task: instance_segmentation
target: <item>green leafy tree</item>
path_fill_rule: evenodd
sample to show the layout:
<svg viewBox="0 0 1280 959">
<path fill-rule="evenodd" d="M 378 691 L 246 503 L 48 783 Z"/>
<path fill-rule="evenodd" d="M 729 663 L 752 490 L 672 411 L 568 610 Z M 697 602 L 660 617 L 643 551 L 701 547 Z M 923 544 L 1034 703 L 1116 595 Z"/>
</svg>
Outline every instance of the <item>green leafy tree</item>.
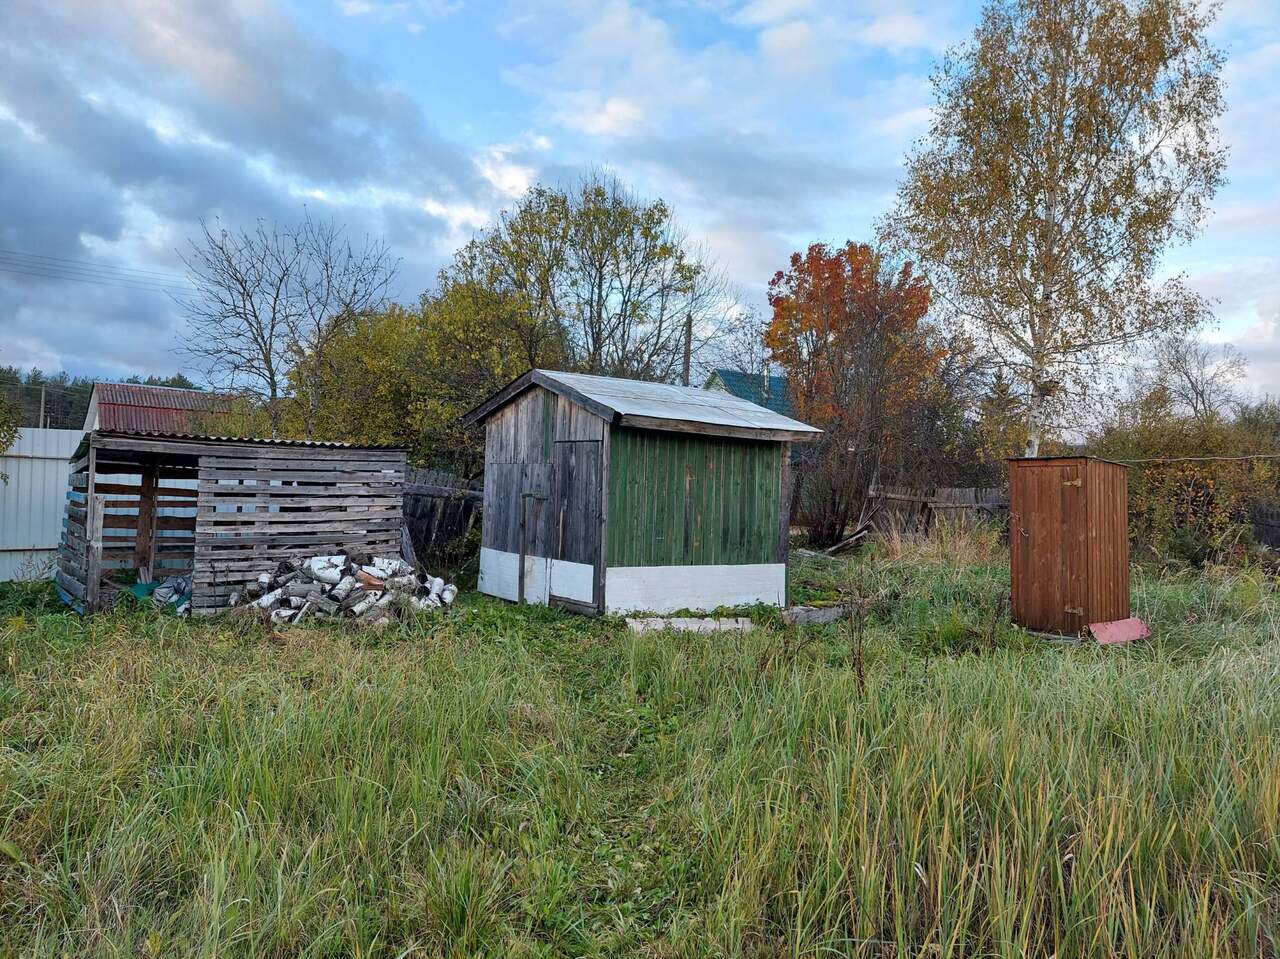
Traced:
<svg viewBox="0 0 1280 959">
<path fill-rule="evenodd" d="M 517 309 L 490 288 L 444 274 L 439 293 L 422 297 L 416 309 L 397 306 L 361 317 L 331 343 L 319 437 L 406 445 L 415 464 L 447 468 L 467 476 L 479 476 L 483 466 L 482 437 L 461 425 L 461 414 L 530 367 L 554 365 L 560 358 L 558 341 L 551 339 L 531 351 L 519 328 L 508 323 Z"/>
<path fill-rule="evenodd" d="M 20 428 L 20 411 L 16 405 L 0 391 L 0 456 L 8 451 L 16 439 Z M 0 470 L 0 482 L 8 483 L 8 474 Z"/>
<path fill-rule="evenodd" d="M 536 356 L 559 356 L 559 365 L 587 372 L 663 381 L 688 380 L 693 359 L 731 306 L 727 285 L 706 254 L 689 242 L 664 200 L 643 201 L 612 176 L 591 173 L 570 189 L 535 186 L 489 229 L 481 233 L 458 254 L 451 270 L 453 281 L 484 288 L 502 301 L 505 326 L 513 332 L 527 362 Z"/>
<path fill-rule="evenodd" d="M 1207 317 L 1207 305 L 1179 279 L 1155 280 L 1161 254 L 1169 245 L 1195 236 L 1223 177 L 1225 154 L 1215 127 L 1224 106 L 1220 77 L 1223 55 L 1206 38 L 1215 9 L 1192 0 L 991 0 L 972 41 L 948 54 L 932 77 L 937 103 L 930 131 L 910 154 L 895 213 L 883 224 L 886 236 L 916 257 L 932 282 L 936 302 L 983 336 L 1026 387 L 1027 455 L 1036 455 L 1048 415 L 1079 396 L 1102 364 L 1154 335 L 1193 329 Z"/>
</svg>

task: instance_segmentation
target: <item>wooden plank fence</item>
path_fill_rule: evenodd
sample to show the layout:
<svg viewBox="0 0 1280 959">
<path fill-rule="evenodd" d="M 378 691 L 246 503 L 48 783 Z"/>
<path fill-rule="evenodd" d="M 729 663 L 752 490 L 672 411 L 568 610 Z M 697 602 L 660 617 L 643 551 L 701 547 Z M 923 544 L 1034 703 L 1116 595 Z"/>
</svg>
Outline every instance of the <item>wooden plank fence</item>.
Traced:
<svg viewBox="0 0 1280 959">
<path fill-rule="evenodd" d="M 483 483 L 475 481 L 469 481 L 445 471 L 436 470 L 408 469 L 404 485 L 404 519 L 415 553 L 420 559 L 438 552 L 464 536 L 475 526 L 482 507 Z"/>
<path fill-rule="evenodd" d="M 903 531 L 927 533 L 936 517 L 941 516 L 964 522 L 984 522 L 1002 524 L 1007 522 L 1009 504 L 1007 490 L 1002 488 L 946 487 L 915 488 L 899 486 L 876 486 L 867 495 L 879 509 L 876 526 L 881 529 L 893 528 Z"/>
</svg>

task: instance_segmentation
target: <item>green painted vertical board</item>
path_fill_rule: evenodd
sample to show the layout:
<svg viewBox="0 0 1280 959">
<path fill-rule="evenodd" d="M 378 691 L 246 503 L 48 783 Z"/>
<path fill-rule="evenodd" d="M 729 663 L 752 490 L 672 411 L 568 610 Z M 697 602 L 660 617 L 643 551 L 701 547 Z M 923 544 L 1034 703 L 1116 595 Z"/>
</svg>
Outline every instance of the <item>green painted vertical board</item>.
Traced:
<svg viewBox="0 0 1280 959">
<path fill-rule="evenodd" d="M 614 428 L 611 447 L 608 562 L 614 566 L 679 565 L 711 565 L 773 562 L 776 549 L 780 447 L 775 444 L 715 437 Z"/>
</svg>

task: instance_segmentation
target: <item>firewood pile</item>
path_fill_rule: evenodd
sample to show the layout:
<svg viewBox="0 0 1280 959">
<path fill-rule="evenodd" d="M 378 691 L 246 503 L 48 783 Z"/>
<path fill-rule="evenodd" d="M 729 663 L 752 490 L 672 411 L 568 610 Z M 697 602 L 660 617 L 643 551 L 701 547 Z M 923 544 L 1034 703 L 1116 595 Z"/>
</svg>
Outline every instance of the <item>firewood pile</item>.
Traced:
<svg viewBox="0 0 1280 959">
<path fill-rule="evenodd" d="M 416 572 L 412 566 L 400 559 L 353 553 L 315 556 L 304 560 L 290 559 L 281 562 L 273 572 L 264 572 L 241 593 L 232 594 L 230 605 L 266 611 L 274 623 L 297 623 L 310 618 L 352 620 L 381 628 L 409 611 L 424 611 L 451 606 L 457 594 L 457 587 L 440 578 Z"/>
</svg>

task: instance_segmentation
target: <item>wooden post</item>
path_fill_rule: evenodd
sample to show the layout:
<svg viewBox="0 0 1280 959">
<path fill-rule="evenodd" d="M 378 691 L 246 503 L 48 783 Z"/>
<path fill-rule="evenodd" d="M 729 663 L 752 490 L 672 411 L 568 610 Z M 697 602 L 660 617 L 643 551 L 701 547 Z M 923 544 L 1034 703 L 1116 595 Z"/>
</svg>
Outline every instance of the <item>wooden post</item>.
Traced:
<svg viewBox="0 0 1280 959">
<path fill-rule="evenodd" d="M 86 513 L 85 520 L 85 531 L 86 545 L 83 570 L 85 591 L 84 596 L 85 612 L 90 613 L 96 610 L 98 600 L 102 545 L 102 506 L 103 498 L 96 494 L 96 449 L 91 438 L 88 455 L 85 502 Z"/>
<path fill-rule="evenodd" d="M 609 487 L 611 434 L 611 426 L 606 422 L 603 427 L 603 436 L 598 448 L 600 460 L 599 476 L 600 488 L 599 497 L 600 511 L 598 520 L 600 532 L 594 575 L 594 596 L 595 606 L 599 614 L 603 615 L 606 611 L 606 595 L 609 499 L 608 495 Z"/>
<path fill-rule="evenodd" d="M 518 571 L 517 604 L 524 604 L 525 600 L 526 535 L 526 525 L 528 494 L 522 491 L 519 498 L 520 508 L 518 538 Z"/>
<path fill-rule="evenodd" d="M 783 601 L 784 608 L 790 605 L 789 581 L 789 544 L 791 504 L 791 442 L 782 442 L 780 446 L 781 464 L 780 475 L 779 522 L 779 540 L 777 546 L 777 562 L 784 564 L 784 592 Z"/>
<path fill-rule="evenodd" d="M 134 564 L 138 574 L 138 582 L 147 583 L 152 581 L 155 547 L 154 535 L 155 525 L 155 506 L 157 478 L 157 463 L 149 462 L 142 466 L 137 520 L 135 538 L 135 559 Z"/>
<path fill-rule="evenodd" d="M 103 545 L 103 518 L 105 494 L 90 493 L 87 499 L 86 519 L 87 523 L 86 532 L 88 539 L 86 561 L 85 605 L 87 612 L 96 612 L 99 600 Z"/>
</svg>

